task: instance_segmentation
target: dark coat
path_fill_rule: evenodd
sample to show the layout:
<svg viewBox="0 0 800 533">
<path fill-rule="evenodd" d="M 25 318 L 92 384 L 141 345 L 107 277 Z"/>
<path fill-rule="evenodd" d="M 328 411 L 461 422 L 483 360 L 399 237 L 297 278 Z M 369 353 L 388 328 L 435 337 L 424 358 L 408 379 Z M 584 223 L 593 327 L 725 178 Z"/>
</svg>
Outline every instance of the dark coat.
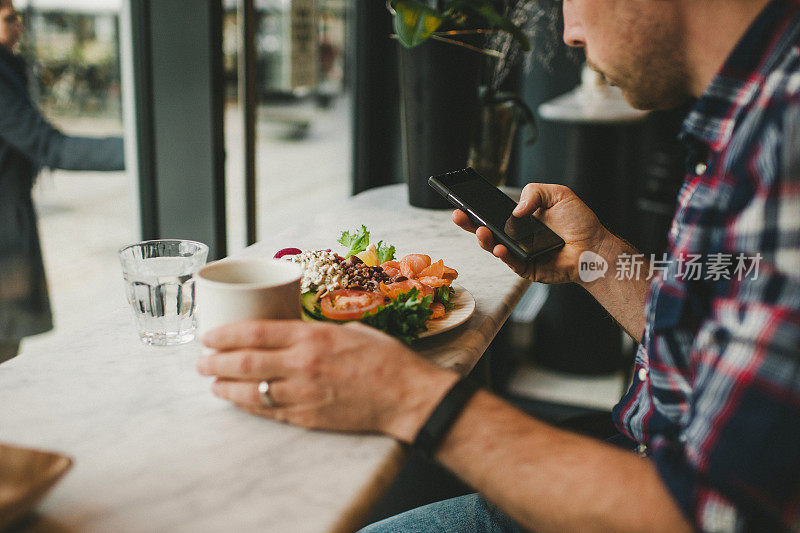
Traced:
<svg viewBox="0 0 800 533">
<path fill-rule="evenodd" d="M 0 54 L 0 339 L 17 339 L 52 329 L 52 322 L 34 208 L 31 195 L 34 180 L 41 167 L 70 170 L 100 170 L 113 171 L 124 170 L 123 142 L 121 138 L 88 138 L 67 136 L 52 126 L 42 115 L 28 94 L 25 76 L 19 69 L 19 59 L 1 49 Z"/>
</svg>

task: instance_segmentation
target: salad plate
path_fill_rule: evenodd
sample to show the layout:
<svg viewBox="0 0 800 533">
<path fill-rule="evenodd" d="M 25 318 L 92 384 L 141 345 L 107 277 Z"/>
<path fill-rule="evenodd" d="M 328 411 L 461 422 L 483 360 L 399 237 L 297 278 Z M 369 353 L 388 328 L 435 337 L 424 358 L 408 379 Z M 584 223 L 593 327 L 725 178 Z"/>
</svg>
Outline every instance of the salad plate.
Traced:
<svg viewBox="0 0 800 533">
<path fill-rule="evenodd" d="M 437 320 L 431 320 L 427 322 L 427 330 L 419 334 L 418 338 L 426 338 L 449 331 L 465 323 L 474 313 L 476 305 L 474 297 L 465 289 L 461 285 L 453 284 L 455 291 L 453 302 L 454 307 L 448 311 L 445 316 Z"/>
<path fill-rule="evenodd" d="M 339 253 L 331 250 L 303 250 L 295 247 L 279 249 L 273 257 L 302 264 L 301 295 L 302 319 L 309 321 L 330 321 L 340 323 L 357 320 L 408 343 L 420 337 L 428 337 L 451 330 L 467 321 L 475 310 L 475 301 L 471 294 L 462 287 L 453 284 L 459 273 L 444 263 L 444 258 L 434 262 L 428 254 L 412 253 L 395 259 L 395 247 L 382 240 L 370 243 L 370 231 L 363 225 L 354 231 L 343 231 L 338 241 L 347 251 Z"/>
</svg>

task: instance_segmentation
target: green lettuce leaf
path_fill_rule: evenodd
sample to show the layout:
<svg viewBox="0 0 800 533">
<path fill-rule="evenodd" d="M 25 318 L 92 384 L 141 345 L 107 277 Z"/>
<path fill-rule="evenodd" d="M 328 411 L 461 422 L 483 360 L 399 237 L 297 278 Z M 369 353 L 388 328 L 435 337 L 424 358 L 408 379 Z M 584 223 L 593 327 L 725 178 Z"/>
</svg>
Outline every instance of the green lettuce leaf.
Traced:
<svg viewBox="0 0 800 533">
<path fill-rule="evenodd" d="M 347 231 L 343 232 L 338 241 L 342 245 L 349 250 L 345 257 L 346 258 L 366 250 L 369 244 L 369 232 L 363 224 L 360 229 L 351 233 Z"/>
<path fill-rule="evenodd" d="M 383 241 L 379 241 L 376 247 L 378 259 L 378 264 L 382 264 L 386 262 L 394 259 L 395 249 L 394 245 L 387 245 L 383 244 Z"/>
<path fill-rule="evenodd" d="M 432 313 L 430 307 L 433 297 L 429 296 L 419 299 L 419 290 L 414 288 L 407 293 L 402 294 L 387 304 L 379 307 L 372 313 L 367 314 L 360 320 L 364 323 L 398 338 L 408 344 L 418 337 L 420 333 L 427 330 L 426 323 Z"/>
<path fill-rule="evenodd" d="M 446 311 L 452 310 L 455 306 L 453 300 L 455 293 L 455 289 L 452 288 L 445 285 L 435 289 L 434 297 L 434 301 L 441 302 L 444 306 Z"/>
</svg>

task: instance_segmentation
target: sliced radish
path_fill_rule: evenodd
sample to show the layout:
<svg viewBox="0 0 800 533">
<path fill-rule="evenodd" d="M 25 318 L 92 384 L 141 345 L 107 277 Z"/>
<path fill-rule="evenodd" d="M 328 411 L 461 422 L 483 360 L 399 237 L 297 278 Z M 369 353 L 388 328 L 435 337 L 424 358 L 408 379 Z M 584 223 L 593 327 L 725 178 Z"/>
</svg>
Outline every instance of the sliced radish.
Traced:
<svg viewBox="0 0 800 533">
<path fill-rule="evenodd" d="M 279 259 L 285 256 L 297 255 L 303 252 L 301 249 L 295 248 L 285 248 L 278 251 L 274 256 L 275 259 Z"/>
</svg>

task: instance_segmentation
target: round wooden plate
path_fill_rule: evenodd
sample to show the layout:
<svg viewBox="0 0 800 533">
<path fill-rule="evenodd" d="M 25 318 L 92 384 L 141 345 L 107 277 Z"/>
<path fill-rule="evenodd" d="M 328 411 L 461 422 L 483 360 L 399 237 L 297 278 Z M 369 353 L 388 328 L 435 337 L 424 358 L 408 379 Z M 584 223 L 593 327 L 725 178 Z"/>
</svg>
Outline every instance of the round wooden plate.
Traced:
<svg viewBox="0 0 800 533">
<path fill-rule="evenodd" d="M 452 330 L 465 322 L 471 317 L 475 310 L 476 305 L 474 297 L 465 289 L 461 285 L 453 284 L 455 291 L 455 296 L 453 302 L 455 307 L 449 311 L 443 318 L 436 320 L 428 321 L 428 330 L 420 334 L 418 338 L 425 338 Z"/>
</svg>

